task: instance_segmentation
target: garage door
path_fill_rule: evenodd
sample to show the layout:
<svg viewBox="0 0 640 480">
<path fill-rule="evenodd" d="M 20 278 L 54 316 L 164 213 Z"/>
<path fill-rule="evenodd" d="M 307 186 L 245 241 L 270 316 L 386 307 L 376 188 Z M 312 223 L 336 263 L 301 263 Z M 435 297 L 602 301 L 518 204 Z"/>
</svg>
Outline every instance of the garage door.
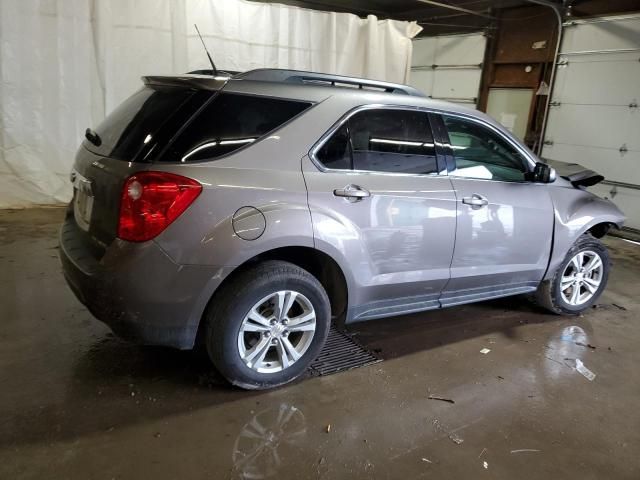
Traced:
<svg viewBox="0 0 640 480">
<path fill-rule="evenodd" d="M 440 99 L 476 107 L 482 71 L 482 66 L 486 45 L 486 37 L 480 33 L 469 34 L 429 37 L 414 40 L 410 83 L 431 97 L 436 99 Z"/>
<path fill-rule="evenodd" d="M 640 15 L 629 15 L 568 22 L 565 26 L 542 156 L 553 160 L 582 164 L 604 175 L 606 182 L 592 188 L 595 193 L 612 199 L 628 215 L 627 226 L 640 230 L 640 90 Z"/>
</svg>

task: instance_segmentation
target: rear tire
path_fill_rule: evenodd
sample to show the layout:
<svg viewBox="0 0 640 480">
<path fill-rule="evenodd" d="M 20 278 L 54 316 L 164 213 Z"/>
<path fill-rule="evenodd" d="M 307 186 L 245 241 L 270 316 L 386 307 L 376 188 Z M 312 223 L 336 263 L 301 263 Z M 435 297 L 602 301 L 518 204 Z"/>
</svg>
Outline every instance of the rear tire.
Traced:
<svg viewBox="0 0 640 480">
<path fill-rule="evenodd" d="M 576 242 L 569 251 L 551 279 L 542 282 L 535 295 L 536 302 L 541 306 L 554 313 L 566 315 L 578 315 L 592 306 L 598 299 L 607 284 L 610 268 L 610 259 L 608 251 L 602 242 L 589 234 L 583 234 Z"/>
<path fill-rule="evenodd" d="M 205 340 L 209 357 L 220 372 L 230 383 L 245 389 L 268 389 L 288 383 L 299 377 L 319 354 L 325 342 L 330 326 L 330 304 L 327 294 L 318 280 L 307 271 L 293 264 L 282 261 L 267 261 L 238 274 L 215 295 L 206 315 L 207 327 Z"/>
</svg>

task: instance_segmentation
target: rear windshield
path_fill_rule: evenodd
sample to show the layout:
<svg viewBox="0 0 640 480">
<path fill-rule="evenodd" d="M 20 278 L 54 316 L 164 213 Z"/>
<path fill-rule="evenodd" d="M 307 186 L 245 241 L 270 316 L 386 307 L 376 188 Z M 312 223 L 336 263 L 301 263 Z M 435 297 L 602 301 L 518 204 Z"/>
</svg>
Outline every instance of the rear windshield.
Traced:
<svg viewBox="0 0 640 480">
<path fill-rule="evenodd" d="M 187 126 L 162 157 L 162 161 L 175 162 L 189 162 L 213 159 L 223 156 L 248 145 L 281 126 L 311 106 L 311 103 L 299 101 L 257 96 L 228 93 L 223 92 L 216 96 Z"/>
<path fill-rule="evenodd" d="M 100 155 L 128 161 L 133 161 L 144 146 L 152 140 L 155 134 L 194 94 L 195 90 L 176 87 L 154 86 L 144 86 L 120 105 L 109 115 L 102 122 L 95 130 L 100 140 L 99 146 L 85 139 L 84 146 L 91 151 Z"/>
</svg>

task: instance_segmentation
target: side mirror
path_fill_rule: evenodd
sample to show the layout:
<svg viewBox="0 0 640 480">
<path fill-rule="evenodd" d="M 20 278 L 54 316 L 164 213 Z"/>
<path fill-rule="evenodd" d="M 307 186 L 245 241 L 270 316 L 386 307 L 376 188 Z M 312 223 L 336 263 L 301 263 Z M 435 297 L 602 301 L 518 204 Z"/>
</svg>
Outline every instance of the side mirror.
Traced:
<svg viewBox="0 0 640 480">
<path fill-rule="evenodd" d="M 556 179 L 556 173 L 555 169 L 549 166 L 547 163 L 537 162 L 533 172 L 529 172 L 526 176 L 527 180 L 539 183 L 553 183 Z"/>
</svg>

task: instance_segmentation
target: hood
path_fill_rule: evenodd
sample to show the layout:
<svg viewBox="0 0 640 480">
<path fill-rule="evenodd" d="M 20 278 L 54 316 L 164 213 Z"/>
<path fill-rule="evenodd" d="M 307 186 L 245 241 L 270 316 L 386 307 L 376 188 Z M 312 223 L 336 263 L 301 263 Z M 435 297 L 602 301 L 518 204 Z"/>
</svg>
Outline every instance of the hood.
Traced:
<svg viewBox="0 0 640 480">
<path fill-rule="evenodd" d="M 578 188 L 582 187 L 584 188 L 592 186 L 604 180 L 604 176 L 579 164 L 573 163 L 569 163 L 558 161 L 545 159 L 545 162 L 555 169 L 558 176 L 568 180 L 574 187 Z"/>
</svg>

